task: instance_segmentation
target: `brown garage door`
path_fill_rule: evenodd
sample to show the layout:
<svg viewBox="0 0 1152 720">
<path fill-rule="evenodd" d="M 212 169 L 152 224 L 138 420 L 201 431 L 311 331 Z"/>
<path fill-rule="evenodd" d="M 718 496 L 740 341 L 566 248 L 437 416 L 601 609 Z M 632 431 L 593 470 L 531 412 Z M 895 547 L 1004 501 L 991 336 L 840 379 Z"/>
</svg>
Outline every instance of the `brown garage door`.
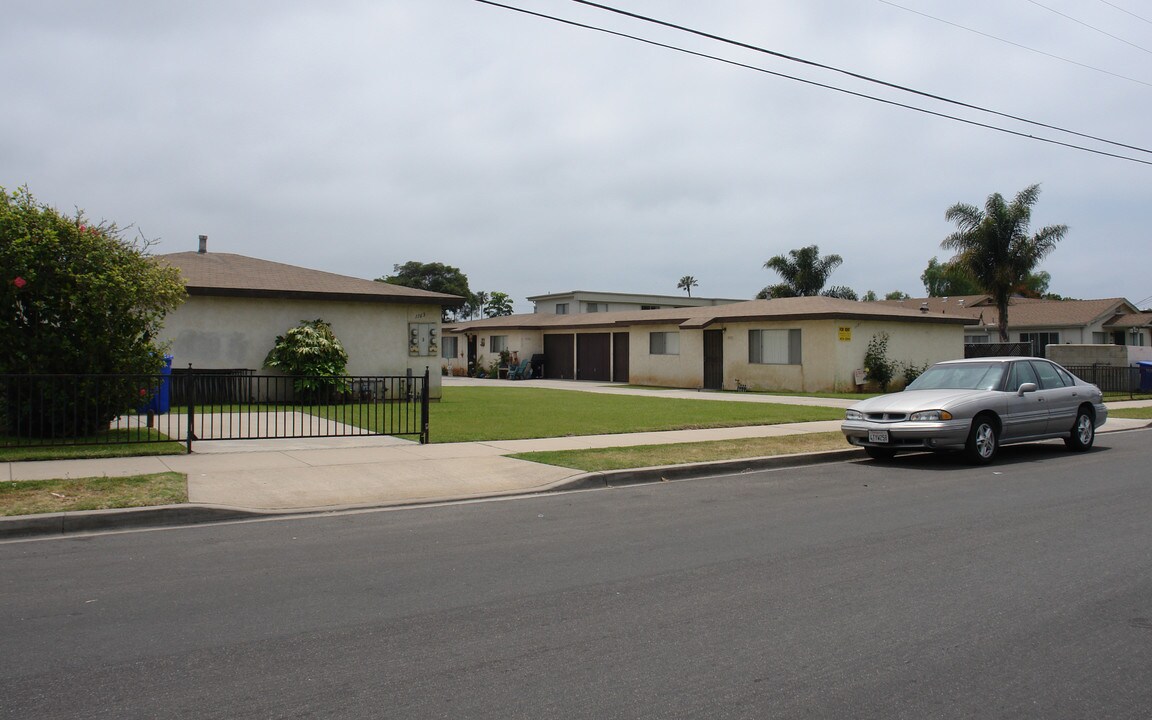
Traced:
<svg viewBox="0 0 1152 720">
<path fill-rule="evenodd" d="M 611 333 L 589 333 L 576 335 L 576 379 L 581 380 L 611 381 Z"/>
<path fill-rule="evenodd" d="M 574 335 L 569 334 L 559 335 L 546 335 L 544 337 L 544 348 L 545 360 L 544 377 L 550 379 L 575 379 L 574 353 Z"/>
</svg>

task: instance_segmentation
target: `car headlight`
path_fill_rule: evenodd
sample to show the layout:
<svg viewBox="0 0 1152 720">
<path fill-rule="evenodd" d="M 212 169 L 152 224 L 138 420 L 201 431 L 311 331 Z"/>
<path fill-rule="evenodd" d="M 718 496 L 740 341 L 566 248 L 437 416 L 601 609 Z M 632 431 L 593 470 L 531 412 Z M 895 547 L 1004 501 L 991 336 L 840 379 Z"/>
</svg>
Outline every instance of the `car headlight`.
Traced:
<svg viewBox="0 0 1152 720">
<path fill-rule="evenodd" d="M 845 420 L 852 421 L 863 420 L 864 416 L 862 412 L 855 410 L 848 409 L 845 414 Z"/>
<path fill-rule="evenodd" d="M 951 420 L 953 417 L 950 412 L 942 410 L 930 410 L 913 413 L 909 416 L 909 420 L 914 422 L 919 421 L 940 421 Z"/>
</svg>

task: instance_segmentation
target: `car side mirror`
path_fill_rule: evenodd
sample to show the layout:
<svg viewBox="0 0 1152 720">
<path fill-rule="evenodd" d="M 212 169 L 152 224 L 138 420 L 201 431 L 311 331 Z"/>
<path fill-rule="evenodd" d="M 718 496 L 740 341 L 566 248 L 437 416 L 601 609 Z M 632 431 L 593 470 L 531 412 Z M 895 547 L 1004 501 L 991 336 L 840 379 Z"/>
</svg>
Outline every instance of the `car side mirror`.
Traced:
<svg viewBox="0 0 1152 720">
<path fill-rule="evenodd" d="M 1029 382 L 1021 384 L 1018 389 L 1018 396 L 1023 397 L 1025 393 L 1034 392 L 1038 390 L 1037 384 Z"/>
</svg>

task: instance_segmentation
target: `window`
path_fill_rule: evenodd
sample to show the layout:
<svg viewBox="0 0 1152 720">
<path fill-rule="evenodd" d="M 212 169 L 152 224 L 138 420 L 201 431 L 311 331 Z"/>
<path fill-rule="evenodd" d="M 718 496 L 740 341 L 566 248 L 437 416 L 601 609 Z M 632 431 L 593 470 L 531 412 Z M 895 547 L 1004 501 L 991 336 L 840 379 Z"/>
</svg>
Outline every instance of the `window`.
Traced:
<svg viewBox="0 0 1152 720">
<path fill-rule="evenodd" d="M 569 303 L 557 303 L 555 307 L 555 314 L 560 315 L 567 315 L 569 310 Z"/>
<path fill-rule="evenodd" d="M 650 332 L 650 354 L 655 355 L 679 355 L 679 332 Z"/>
<path fill-rule="evenodd" d="M 447 359 L 452 359 L 457 357 L 458 351 L 458 337 L 441 337 L 441 357 Z"/>
<path fill-rule="evenodd" d="M 499 353 L 507 349 L 507 336 L 495 335 L 497 336 L 490 336 L 489 343 L 489 348 L 492 353 Z"/>
<path fill-rule="evenodd" d="M 1044 389 L 1051 389 L 1065 386 L 1065 382 L 1064 377 L 1060 374 L 1055 366 L 1047 362 L 1038 361 L 1031 363 L 1040 379 L 1039 386 Z"/>
<path fill-rule="evenodd" d="M 1110 344 L 1109 334 L 1105 332 L 1095 332 L 1095 330 L 1092 334 L 1092 344 Z"/>
<path fill-rule="evenodd" d="M 600 312 L 606 309 L 599 303 L 586 303 L 586 311 L 590 313 Z"/>
<path fill-rule="evenodd" d="M 1035 383 L 1039 387 L 1039 380 L 1031 363 L 1024 361 L 1013 363 L 1009 381 L 1007 391 L 1014 392 L 1024 383 Z"/>
<path fill-rule="evenodd" d="M 1032 333 L 1020 333 L 1020 342 L 1031 342 L 1033 346 L 1033 352 L 1040 357 L 1045 357 L 1045 346 L 1049 344 L 1059 344 L 1060 341 L 1058 332 L 1036 332 Z"/>
<path fill-rule="evenodd" d="M 965 335 L 964 342 L 967 344 L 985 344 L 989 343 L 989 339 L 988 335 Z"/>
<path fill-rule="evenodd" d="M 801 364 L 801 329 L 782 329 L 780 330 L 749 330 L 749 363 L 756 364 L 782 364 L 797 365 Z"/>
<path fill-rule="evenodd" d="M 643 311 L 648 310 L 655 310 L 660 309 L 660 305 L 641 305 L 639 309 Z"/>
</svg>

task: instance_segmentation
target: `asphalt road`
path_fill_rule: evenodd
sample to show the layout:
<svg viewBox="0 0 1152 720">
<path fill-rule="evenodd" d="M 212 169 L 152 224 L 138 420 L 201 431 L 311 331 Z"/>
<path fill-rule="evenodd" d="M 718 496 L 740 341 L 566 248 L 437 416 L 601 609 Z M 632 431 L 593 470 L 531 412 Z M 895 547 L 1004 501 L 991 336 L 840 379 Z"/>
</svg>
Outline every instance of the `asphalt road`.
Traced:
<svg viewBox="0 0 1152 720">
<path fill-rule="evenodd" d="M 708 479 L 494 502 L 0 544 L 0 718 L 917 718 L 1149 718 L 1152 708 L 1152 431 L 1100 435 L 1094 452 L 1074 455 L 1053 444 L 1005 448 L 995 466 L 975 469 L 944 457 L 908 456 L 886 465 L 865 461 Z"/>
</svg>

